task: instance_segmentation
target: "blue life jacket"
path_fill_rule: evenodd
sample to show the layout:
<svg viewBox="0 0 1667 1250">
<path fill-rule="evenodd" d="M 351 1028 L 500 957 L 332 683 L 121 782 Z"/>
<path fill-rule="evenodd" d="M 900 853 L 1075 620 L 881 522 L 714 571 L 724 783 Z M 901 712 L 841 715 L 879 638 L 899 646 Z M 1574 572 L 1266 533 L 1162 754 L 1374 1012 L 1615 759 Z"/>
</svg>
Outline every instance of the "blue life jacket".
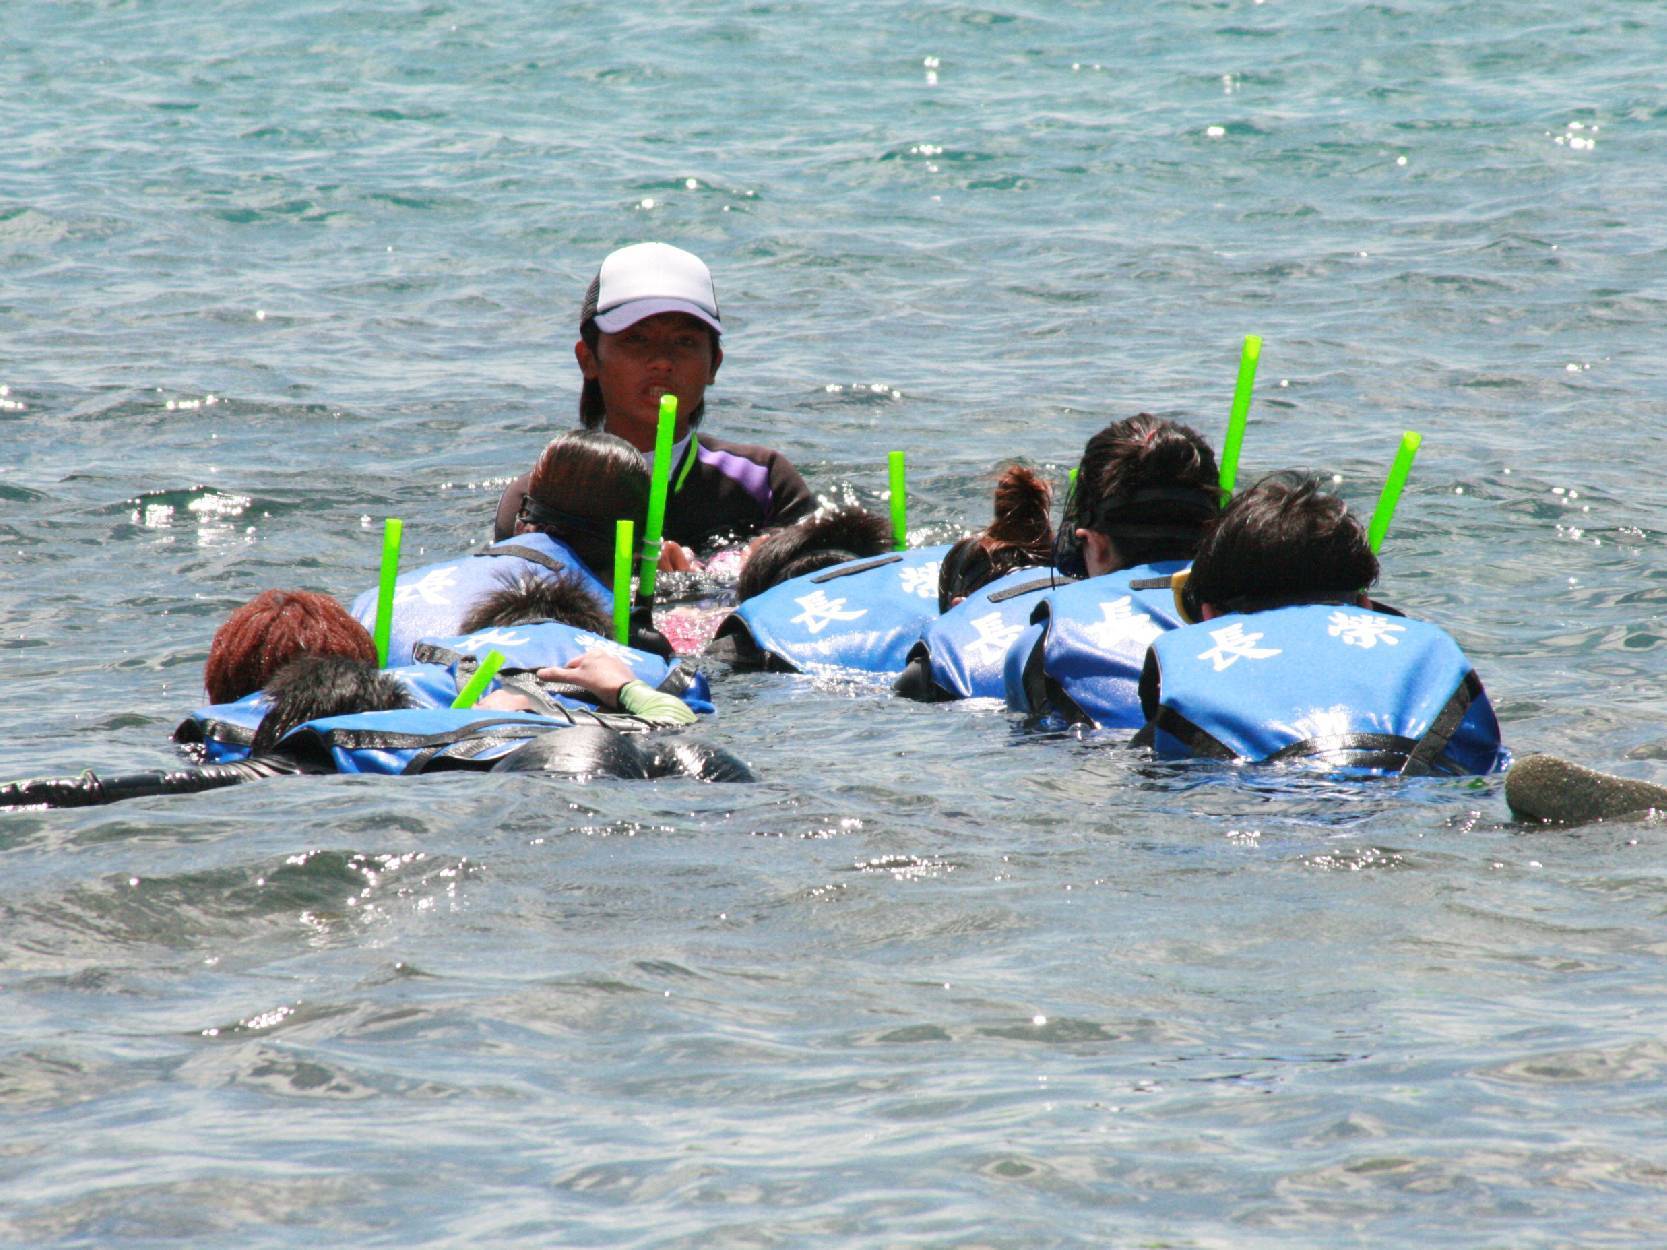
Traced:
<svg viewBox="0 0 1667 1250">
<path fill-rule="evenodd" d="M 612 594 L 568 546 L 544 533 L 532 532 L 504 540 L 474 554 L 402 572 L 396 581 L 387 662 L 391 667 L 412 662 L 414 645 L 420 638 L 456 636 L 465 617 L 480 597 L 501 588 L 501 577 L 566 573 L 577 577 L 585 589 L 604 607 L 612 605 Z M 379 590 L 374 587 L 361 593 L 352 603 L 352 615 L 374 633 Z"/>
<path fill-rule="evenodd" d="M 908 651 L 909 662 L 923 657 L 928 661 L 933 685 L 954 698 L 1002 698 L 1004 694 L 1003 668 L 1009 650 L 1029 626 L 1035 606 L 1050 593 L 1073 583 L 1075 579 L 1046 568 L 1031 567 L 1015 570 L 991 582 L 928 623 L 920 640 Z"/>
<path fill-rule="evenodd" d="M 420 665 L 439 666 L 451 676 L 454 692 L 468 681 L 481 659 L 494 649 L 505 655 L 502 676 L 564 665 L 592 650 L 602 650 L 620 659 L 636 678 L 654 689 L 677 695 L 697 714 L 714 713 L 707 677 L 688 665 L 616 643 L 591 632 L 561 623 L 547 621 L 484 629 L 468 635 L 420 639 L 412 650 Z M 568 694 L 545 687 L 545 695 L 573 708 L 596 708 L 596 700 L 583 692 Z"/>
<path fill-rule="evenodd" d="M 419 708 L 362 713 L 319 719 L 294 728 L 279 743 L 284 754 L 346 773 L 409 774 L 460 768 L 484 769 L 534 736 L 567 728 L 573 722 L 524 712 L 498 712 L 475 709 Z"/>
<path fill-rule="evenodd" d="M 1494 713 L 1480 681 L 1456 642 L 1438 626 L 1350 605 L 1306 604 L 1246 614 L 1231 614 L 1170 632 L 1155 640 L 1144 691 L 1154 752 L 1165 758 L 1199 757 L 1264 762 L 1315 758 L 1340 768 L 1409 775 L 1490 773 L 1509 763 Z"/>
<path fill-rule="evenodd" d="M 1164 561 L 1097 576 L 1058 589 L 1037 604 L 1031 619 L 1040 629 L 1018 637 L 1002 667 L 1008 704 L 1013 710 L 1056 716 L 1067 722 L 1116 729 L 1139 729 L 1145 722 L 1139 695 L 1139 680 L 1148 647 L 1158 636 L 1183 624 L 1170 583 L 1171 576 L 1188 566 L 1188 561 Z"/>
<path fill-rule="evenodd" d="M 231 703 L 204 706 L 194 711 L 174 730 L 172 738 L 175 743 L 188 748 L 192 757 L 205 764 L 237 762 L 248 757 L 255 732 L 270 705 L 262 692 L 257 691 Z"/>
<path fill-rule="evenodd" d="M 774 667 L 805 673 L 833 666 L 892 675 L 903 670 L 910 647 L 919 639 L 926 623 L 937 615 L 939 566 L 949 543 L 848 562 L 787 580 L 740 604 L 720 628 L 720 635 L 743 630 Z"/>
</svg>

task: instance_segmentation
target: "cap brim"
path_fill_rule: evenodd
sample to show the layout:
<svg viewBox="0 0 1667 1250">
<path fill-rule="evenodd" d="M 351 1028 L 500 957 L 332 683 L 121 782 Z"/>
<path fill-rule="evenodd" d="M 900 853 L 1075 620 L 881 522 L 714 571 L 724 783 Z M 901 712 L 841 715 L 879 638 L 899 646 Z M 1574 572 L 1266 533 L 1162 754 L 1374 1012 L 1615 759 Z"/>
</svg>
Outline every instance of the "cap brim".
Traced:
<svg viewBox="0 0 1667 1250">
<path fill-rule="evenodd" d="M 692 301 L 673 298 L 655 298 L 628 301 L 595 316 L 595 324 L 604 333 L 617 333 L 650 316 L 668 313 L 683 313 L 696 317 L 721 335 L 724 327 L 716 316 Z"/>
</svg>

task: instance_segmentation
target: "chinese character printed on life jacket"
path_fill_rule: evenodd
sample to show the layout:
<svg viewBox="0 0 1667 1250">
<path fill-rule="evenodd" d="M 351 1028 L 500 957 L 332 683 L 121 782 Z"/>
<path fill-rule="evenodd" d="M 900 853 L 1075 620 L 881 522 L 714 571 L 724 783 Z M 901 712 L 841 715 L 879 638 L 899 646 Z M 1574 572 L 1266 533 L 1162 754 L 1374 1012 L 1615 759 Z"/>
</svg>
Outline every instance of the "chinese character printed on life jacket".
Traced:
<svg viewBox="0 0 1667 1250">
<path fill-rule="evenodd" d="M 1164 631 L 1150 616 L 1134 611 L 1132 595 L 1125 595 L 1115 600 L 1101 604 L 1103 621 L 1084 626 L 1083 631 L 1101 650 L 1116 651 L 1119 643 L 1133 643 L 1141 651 Z"/>
<path fill-rule="evenodd" d="M 992 612 L 969 621 L 979 636 L 967 646 L 967 653 L 982 652 L 994 655 L 1004 655 L 1015 639 L 1023 632 L 1025 627 L 1022 622 L 1005 623 L 1000 612 Z"/>
<path fill-rule="evenodd" d="M 531 640 L 529 635 L 516 633 L 513 629 L 503 628 L 491 628 L 473 634 L 460 640 L 457 649 L 471 651 L 489 647 L 511 648 L 519 646 Z"/>
<path fill-rule="evenodd" d="M 454 566 L 446 566 L 432 570 L 413 583 L 397 587 L 393 600 L 396 605 L 407 604 L 417 599 L 431 606 L 444 606 L 449 604 L 459 570 Z"/>
<path fill-rule="evenodd" d="M 867 609 L 844 610 L 845 598 L 829 599 L 824 591 L 818 590 L 810 594 L 793 600 L 805 610 L 799 615 L 791 618 L 791 623 L 803 625 L 810 634 L 817 634 L 834 621 L 853 621 L 867 614 Z"/>
<path fill-rule="evenodd" d="M 1398 645 L 1399 639 L 1393 635 L 1405 631 L 1405 626 L 1374 614 L 1352 614 L 1341 611 L 1335 611 L 1329 615 L 1329 636 L 1340 638 L 1345 645 L 1371 649 L 1380 641 L 1388 645 Z"/>
<path fill-rule="evenodd" d="M 626 661 L 634 655 L 632 649 L 622 645 L 611 639 L 587 632 L 581 632 L 575 636 L 575 641 L 587 652 L 601 652 Z"/>
<path fill-rule="evenodd" d="M 1276 648 L 1258 648 L 1255 644 L 1263 637 L 1262 633 L 1245 633 L 1243 623 L 1236 623 L 1222 629 L 1210 631 L 1210 635 L 1215 641 L 1215 646 L 1198 655 L 1198 659 L 1211 661 L 1216 672 L 1224 671 L 1239 659 L 1262 660 L 1281 654 L 1281 650 Z"/>
<path fill-rule="evenodd" d="M 899 573 L 900 583 L 903 593 L 926 598 L 936 598 L 938 593 L 940 561 L 934 561 L 927 564 L 902 568 Z"/>
</svg>

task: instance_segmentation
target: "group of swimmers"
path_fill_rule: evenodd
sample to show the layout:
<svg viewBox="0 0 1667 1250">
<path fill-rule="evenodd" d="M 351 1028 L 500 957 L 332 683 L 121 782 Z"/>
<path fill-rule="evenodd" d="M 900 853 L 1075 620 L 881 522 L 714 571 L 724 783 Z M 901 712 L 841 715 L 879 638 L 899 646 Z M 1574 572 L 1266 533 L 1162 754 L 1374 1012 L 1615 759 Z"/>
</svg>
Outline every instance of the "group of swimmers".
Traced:
<svg viewBox="0 0 1667 1250">
<path fill-rule="evenodd" d="M 481 551 L 404 572 L 395 587 L 384 655 L 370 639 L 379 597 L 369 590 L 348 610 L 323 594 L 269 591 L 235 611 L 215 635 L 204 676 L 209 700 L 175 736 L 196 754 L 196 766 L 137 777 L 42 779 L 0 788 L 0 803 L 65 805 L 217 786 L 286 772 L 529 769 L 587 775 L 749 780 L 745 763 L 683 731 L 713 710 L 708 676 L 739 668 L 808 672 L 848 669 L 886 678 L 898 695 L 925 701 L 994 697 L 1035 725 L 1118 731 L 1162 758 L 1308 762 L 1366 774 L 1486 774 L 1508 762 L 1495 716 L 1476 674 L 1447 633 L 1369 598 L 1379 566 L 1361 523 L 1310 477 L 1279 473 L 1225 499 L 1214 450 L 1189 426 L 1143 413 L 1108 425 L 1088 440 L 1056 530 L 1049 483 L 1020 466 L 1002 473 L 989 525 L 957 543 L 896 551 L 887 521 L 859 509 L 820 510 L 801 476 L 779 451 L 715 439 L 700 429 L 706 392 L 723 360 L 721 317 L 709 269 L 694 255 L 662 243 L 641 243 L 609 254 L 584 297 L 575 354 L 583 377 L 579 430 L 557 436 L 497 502 L 493 542 Z M 678 612 L 637 616 L 623 641 L 609 628 L 615 594 L 615 523 L 644 518 L 662 397 L 677 397 L 659 568 L 738 567 L 734 602 L 694 660 L 686 632 L 665 629 Z"/>
</svg>

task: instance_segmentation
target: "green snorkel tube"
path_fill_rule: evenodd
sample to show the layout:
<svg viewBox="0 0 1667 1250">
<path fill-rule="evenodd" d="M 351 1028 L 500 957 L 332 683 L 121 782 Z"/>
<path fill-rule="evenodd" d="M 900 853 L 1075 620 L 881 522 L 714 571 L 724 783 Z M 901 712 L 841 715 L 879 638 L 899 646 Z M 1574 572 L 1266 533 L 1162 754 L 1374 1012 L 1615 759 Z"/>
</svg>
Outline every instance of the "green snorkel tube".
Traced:
<svg viewBox="0 0 1667 1250">
<path fill-rule="evenodd" d="M 1244 340 L 1229 422 L 1219 462 L 1220 473 L 1219 484 L 1224 498 L 1231 496 L 1234 487 L 1260 353 L 1262 341 L 1258 335 L 1247 335 Z"/>
<path fill-rule="evenodd" d="M 894 551 L 904 551 L 907 547 L 906 525 L 907 521 L 907 497 L 905 453 L 901 450 L 894 450 L 888 453 L 888 469 L 891 519 Z"/>
<path fill-rule="evenodd" d="M 402 535 L 402 519 L 390 517 L 385 519 L 384 536 L 377 607 L 374 623 L 373 640 L 376 650 L 378 667 L 387 668 L 393 613 L 393 603 L 398 572 Z"/>
<path fill-rule="evenodd" d="M 1368 543 L 1374 555 L 1380 551 L 1407 481 L 1413 461 L 1421 444 L 1421 434 L 1408 430 L 1403 435 L 1397 455 L 1390 470 L 1368 529 Z"/>
</svg>

